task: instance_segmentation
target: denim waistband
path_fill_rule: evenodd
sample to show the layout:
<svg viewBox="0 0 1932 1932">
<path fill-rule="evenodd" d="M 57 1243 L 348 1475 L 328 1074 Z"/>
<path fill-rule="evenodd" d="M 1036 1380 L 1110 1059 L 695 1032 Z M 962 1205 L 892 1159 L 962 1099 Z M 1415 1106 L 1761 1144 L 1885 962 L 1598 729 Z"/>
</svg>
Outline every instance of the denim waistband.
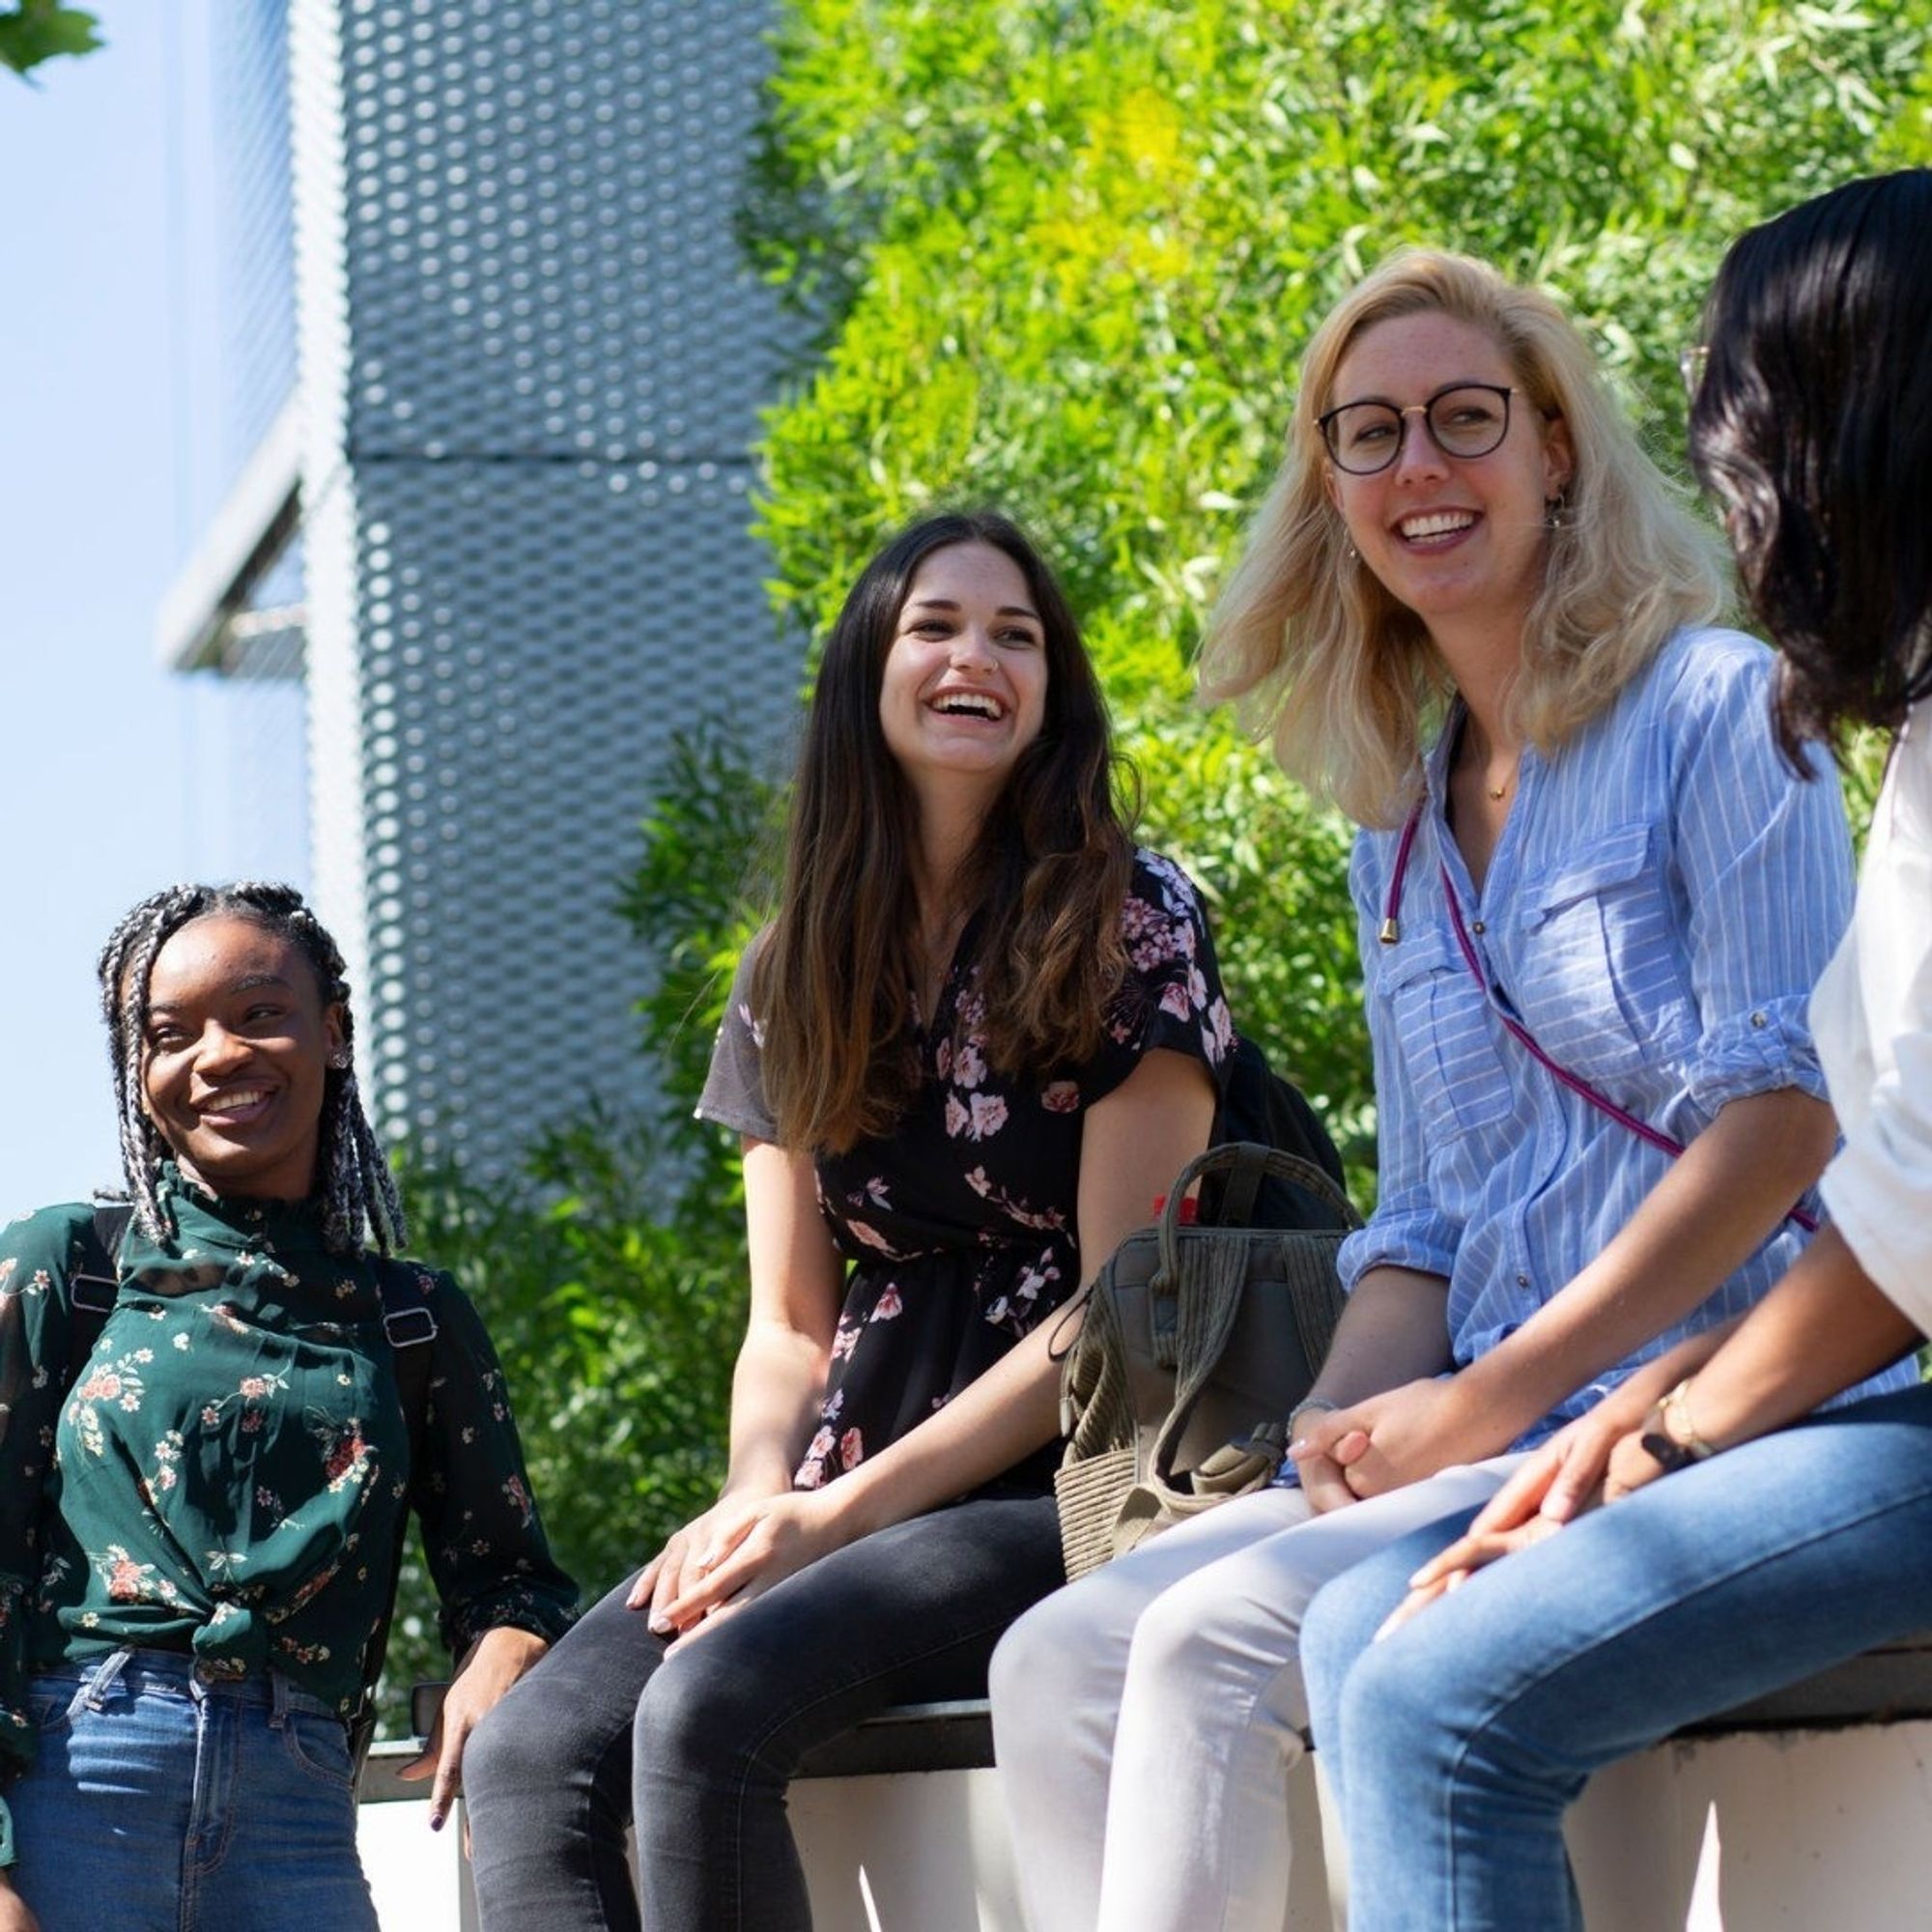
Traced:
<svg viewBox="0 0 1932 1932">
<path fill-rule="evenodd" d="M 135 1692 L 148 1690 L 340 1719 L 336 1705 L 298 1689 L 284 1673 L 272 1670 L 238 1678 L 217 1676 L 187 1653 L 138 1647 L 126 1647 L 104 1654 L 64 1661 L 32 1673 L 35 1684 L 84 1687 L 90 1699 L 104 1697 L 118 1685 Z"/>
</svg>

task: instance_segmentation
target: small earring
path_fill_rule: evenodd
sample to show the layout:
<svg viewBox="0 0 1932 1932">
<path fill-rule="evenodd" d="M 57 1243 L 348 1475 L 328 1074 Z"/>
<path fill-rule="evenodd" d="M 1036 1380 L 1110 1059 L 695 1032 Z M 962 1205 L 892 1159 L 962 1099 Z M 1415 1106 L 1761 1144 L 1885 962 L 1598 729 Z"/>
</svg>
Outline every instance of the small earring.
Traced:
<svg viewBox="0 0 1932 1932">
<path fill-rule="evenodd" d="M 1559 530 L 1566 526 L 1565 506 L 1563 498 L 1559 497 L 1546 499 L 1546 527 L 1554 530 Z"/>
<path fill-rule="evenodd" d="M 350 1057 L 348 1050 L 338 1050 L 330 1055 L 327 1062 L 328 1066 L 334 1070 L 346 1070 L 350 1065 Z"/>
<path fill-rule="evenodd" d="M 1346 559 L 1350 562 L 1358 561 L 1359 557 L 1359 553 L 1356 547 L 1350 542 L 1346 545 L 1344 553 Z"/>
</svg>

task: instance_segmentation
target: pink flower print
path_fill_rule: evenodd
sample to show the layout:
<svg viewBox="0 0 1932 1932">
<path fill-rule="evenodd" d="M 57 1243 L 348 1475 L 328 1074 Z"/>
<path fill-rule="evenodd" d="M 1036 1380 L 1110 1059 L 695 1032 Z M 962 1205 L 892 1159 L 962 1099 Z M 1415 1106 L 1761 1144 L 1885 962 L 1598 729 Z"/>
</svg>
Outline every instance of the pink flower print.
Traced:
<svg viewBox="0 0 1932 1932">
<path fill-rule="evenodd" d="M 855 1427 L 846 1431 L 839 1440 L 838 1449 L 842 1467 L 847 1470 L 856 1466 L 863 1459 L 865 1454 L 862 1432 Z"/>
<path fill-rule="evenodd" d="M 337 1438 L 333 1447 L 326 1457 L 324 1468 L 325 1478 L 332 1491 L 347 1474 L 360 1468 L 368 1453 L 368 1446 L 360 1434 L 359 1425 L 353 1423 Z"/>
<path fill-rule="evenodd" d="M 238 1386 L 239 1393 L 245 1399 L 252 1401 L 261 1399 L 269 1392 L 269 1383 L 267 1378 L 260 1377 L 248 1377 L 242 1379 Z"/>
<path fill-rule="evenodd" d="M 890 1254 L 894 1251 L 888 1238 L 867 1223 L 855 1217 L 844 1218 L 846 1227 L 852 1237 L 865 1245 L 882 1253 Z"/>
<path fill-rule="evenodd" d="M 264 1426 L 265 1416 L 261 1409 L 252 1407 L 245 1410 L 242 1418 L 241 1428 L 245 1433 L 259 1433 Z"/>
<path fill-rule="evenodd" d="M 892 1320 L 902 1312 L 902 1299 L 896 1287 L 889 1285 L 882 1291 L 868 1319 L 872 1322 Z"/>
<path fill-rule="evenodd" d="M 1209 1059 L 1217 1063 L 1233 1050 L 1235 1036 L 1230 1010 L 1224 999 L 1216 999 L 1208 1009 L 1204 1034 L 1204 1043 L 1208 1049 Z"/>
<path fill-rule="evenodd" d="M 1030 1265 L 1022 1275 L 1015 1288 L 1016 1298 L 1029 1304 L 1036 1300 L 1041 1289 L 1060 1278 L 1061 1270 L 1049 1261 Z"/>
<path fill-rule="evenodd" d="M 205 1428 L 211 1429 L 219 1425 L 220 1417 L 218 1406 L 212 1405 L 208 1405 L 203 1407 L 200 1416 L 201 1425 Z"/>
<path fill-rule="evenodd" d="M 966 1106 L 955 1093 L 949 1092 L 946 1101 L 945 1118 L 946 1129 L 949 1137 L 958 1138 L 967 1134 L 970 1128 L 971 1117 Z"/>
<path fill-rule="evenodd" d="M 1049 1112 L 1064 1114 L 1077 1111 L 1080 1103 L 1079 1089 L 1076 1083 L 1070 1080 L 1060 1080 L 1049 1083 L 1041 1092 L 1041 1105 Z"/>
<path fill-rule="evenodd" d="M 935 1066 L 939 1079 L 946 1080 L 951 1076 L 952 1065 L 952 1044 L 950 1038 L 942 1038 L 937 1047 L 935 1054 Z"/>
<path fill-rule="evenodd" d="M 123 1394 L 123 1384 L 120 1376 L 112 1370 L 105 1369 L 93 1372 L 75 1392 L 79 1399 L 84 1402 L 116 1400 Z"/>
<path fill-rule="evenodd" d="M 829 1427 L 821 1427 L 816 1433 L 809 1445 L 804 1459 L 807 1463 L 821 1463 L 832 1454 L 837 1439 L 834 1431 Z"/>
<path fill-rule="evenodd" d="M 522 1523 L 527 1526 L 534 1513 L 533 1506 L 527 1489 L 519 1476 L 512 1474 L 501 1486 L 501 1492 L 517 1511 Z"/>
<path fill-rule="evenodd" d="M 841 1319 L 836 1330 L 830 1352 L 831 1360 L 836 1361 L 849 1358 L 859 1338 L 859 1327 Z"/>
<path fill-rule="evenodd" d="M 1007 1122 L 1009 1112 L 1006 1101 L 997 1094 L 973 1094 L 971 1101 L 971 1117 L 970 1137 L 976 1140 L 984 1139 L 999 1131 Z"/>
<path fill-rule="evenodd" d="M 123 1550 L 117 1548 L 110 1551 L 113 1559 L 110 1564 L 107 1578 L 109 1599 L 114 1602 L 130 1603 L 141 1601 L 144 1593 L 144 1572 L 147 1567 L 137 1563 Z"/>
<path fill-rule="evenodd" d="M 1162 990 L 1158 1003 L 1161 1010 L 1178 1019 L 1188 1020 L 1196 1008 L 1187 987 L 1177 981 L 1170 981 Z"/>
<path fill-rule="evenodd" d="M 805 1490 L 813 1490 L 825 1486 L 826 1474 L 823 1461 L 808 1455 L 794 1475 L 794 1487 Z"/>
<path fill-rule="evenodd" d="M 954 1061 L 953 1079 L 958 1086 L 970 1090 L 979 1087 L 987 1073 L 986 1064 L 980 1049 L 975 1043 L 968 1041 L 960 1046 Z"/>
</svg>

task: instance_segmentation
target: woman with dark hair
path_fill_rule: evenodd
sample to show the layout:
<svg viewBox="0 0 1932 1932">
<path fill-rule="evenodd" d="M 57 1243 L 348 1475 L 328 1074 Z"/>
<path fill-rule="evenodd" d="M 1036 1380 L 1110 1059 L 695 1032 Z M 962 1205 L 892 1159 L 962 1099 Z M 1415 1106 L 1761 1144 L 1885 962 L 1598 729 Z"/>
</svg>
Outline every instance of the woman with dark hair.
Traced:
<svg viewBox="0 0 1932 1932">
<path fill-rule="evenodd" d="M 14 1776 L 0 1804 L 0 1932 L 209 1926 L 375 1928 L 357 1855 L 349 1722 L 360 1716 L 387 1625 L 407 1509 L 416 1511 L 458 1671 L 431 1747 L 403 1775 L 434 1777 L 432 1824 L 453 1801 L 469 1728 L 569 1623 L 576 1590 L 549 1558 L 494 1354 L 474 1310 L 450 1278 L 390 1259 L 406 1237 L 395 1187 L 358 1098 L 347 981 L 335 944 L 291 888 L 179 886 L 143 901 L 118 925 L 99 963 L 129 1201 L 111 1255 L 88 1204 L 49 1208 L 0 1230 L 0 1747 Z M 393 1351 L 426 1349 L 424 1412 L 409 1411 Z M 384 1316 L 400 1306 L 414 1318 L 391 1333 Z"/>
<path fill-rule="evenodd" d="M 781 905 L 740 968 L 698 1113 L 742 1136 L 751 1277 L 751 1319 L 733 1382 L 728 1472 L 720 1500 L 599 1605 L 477 1738 L 466 1775 L 484 1924 L 570 1928 L 638 1925 L 624 1833 L 634 1819 L 643 1920 L 652 1930 L 809 1927 L 810 1902 L 784 1813 L 785 1784 L 805 1752 L 894 1702 L 978 1696 L 1000 1632 L 1064 1577 L 1049 1481 L 1058 1446 L 1054 1316 L 1206 1142 L 1233 1038 L 1200 903 L 1178 867 L 1131 845 L 1116 807 L 1106 714 L 1072 619 L 1050 574 L 1020 531 L 1001 517 L 942 515 L 914 526 L 872 559 L 849 595 L 825 649 L 795 783 Z"/>
<path fill-rule="evenodd" d="M 1328 1586 L 1310 1610 L 1305 1645 L 1317 1737 L 1348 1825 L 1351 1932 L 1582 1923 L 1562 1840 L 1562 1815 L 1593 1771 L 1679 1728 L 1932 1622 L 1932 1388 L 1922 1384 L 1815 1415 L 1817 1406 L 1908 1354 L 1932 1325 L 1932 566 L 1921 529 L 1932 458 L 1932 170 L 1849 184 L 1745 235 L 1725 257 L 1708 309 L 1690 425 L 1694 465 L 1722 506 L 1748 597 L 1783 652 L 1776 693 L 1776 732 L 1788 756 L 1861 724 L 1893 734 L 1851 928 L 1811 997 L 1811 1022 L 1844 1139 L 1821 1184 L 1832 1221 L 1753 1312 L 1654 1361 L 1528 1461 L 1480 1516 L 1441 1521 Z"/>
</svg>

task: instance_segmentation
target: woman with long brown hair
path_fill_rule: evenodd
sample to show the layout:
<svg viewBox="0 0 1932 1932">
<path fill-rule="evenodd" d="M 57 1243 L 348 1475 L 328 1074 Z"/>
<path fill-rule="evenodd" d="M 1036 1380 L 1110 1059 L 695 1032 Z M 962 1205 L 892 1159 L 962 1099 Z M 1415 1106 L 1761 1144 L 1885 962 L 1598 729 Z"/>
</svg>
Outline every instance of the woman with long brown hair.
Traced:
<svg viewBox="0 0 1932 1932">
<path fill-rule="evenodd" d="M 698 1113 L 742 1135 L 752 1313 L 733 1385 L 728 1473 L 720 1500 L 603 1602 L 472 1745 L 466 1773 L 485 1925 L 575 1928 L 639 1924 L 623 1833 L 634 1820 L 644 1920 L 652 1930 L 809 1927 L 810 1908 L 784 1813 L 785 1783 L 805 1751 L 893 1702 L 976 1696 L 1001 1631 L 1063 1577 L 1049 1477 L 1058 1444 L 1052 1316 L 1094 1271 L 1207 1139 L 1232 1036 L 1199 900 L 1178 867 L 1133 846 L 1117 809 L 1105 709 L 1065 601 L 1030 543 L 1003 517 L 944 515 L 916 524 L 871 560 L 826 643 L 797 776 L 780 907 L 741 966 Z"/>
</svg>

